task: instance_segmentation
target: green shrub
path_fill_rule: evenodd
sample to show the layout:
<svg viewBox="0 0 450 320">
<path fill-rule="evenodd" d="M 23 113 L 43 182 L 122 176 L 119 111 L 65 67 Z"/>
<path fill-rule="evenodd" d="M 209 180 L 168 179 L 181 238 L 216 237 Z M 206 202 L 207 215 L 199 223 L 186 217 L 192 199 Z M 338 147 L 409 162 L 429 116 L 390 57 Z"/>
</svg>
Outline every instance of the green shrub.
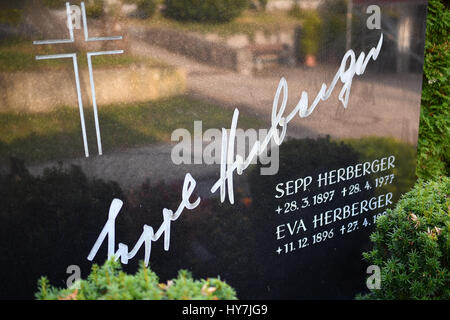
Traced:
<svg viewBox="0 0 450 320">
<path fill-rule="evenodd" d="M 346 0 L 326 0 L 322 1 L 318 9 L 323 22 L 323 35 L 321 41 L 323 50 L 319 51 L 320 59 L 324 61 L 332 61 L 336 59 L 340 59 L 346 51 L 346 24 L 347 2 Z M 356 16 L 353 16 L 353 21 L 356 21 Z"/>
<path fill-rule="evenodd" d="M 103 16 L 104 12 L 104 0 L 84 0 L 85 3 L 86 13 L 87 17 L 96 18 Z M 43 4 L 49 8 L 54 9 L 61 9 L 65 8 L 65 4 L 68 0 L 43 0 Z M 83 0 L 73 0 L 68 2 L 71 4 L 69 5 L 79 5 Z"/>
<path fill-rule="evenodd" d="M 305 55 L 311 55 L 316 56 L 319 50 L 321 44 L 321 40 L 323 36 L 323 21 L 318 11 L 314 10 L 305 10 L 300 8 L 300 7 L 296 5 L 287 13 L 291 16 L 302 21 L 302 26 L 301 31 L 297 35 L 297 42 L 299 45 L 297 49 L 297 57 L 303 60 L 305 57 Z"/>
<path fill-rule="evenodd" d="M 38 282 L 38 291 L 35 296 L 37 300 L 236 300 L 236 294 L 234 289 L 219 279 L 194 280 L 189 272 L 184 270 L 179 271 L 177 279 L 170 280 L 165 284 L 159 282 L 159 277 L 142 263 L 139 269 L 135 275 L 131 275 L 127 274 L 121 270 L 121 264 L 113 260 L 109 260 L 102 266 L 93 265 L 91 272 L 86 280 L 81 280 L 77 282 L 69 288 L 65 289 L 60 289 L 50 286 L 48 279 L 43 276 Z"/>
<path fill-rule="evenodd" d="M 149 18 L 153 16 L 156 10 L 157 6 L 156 2 L 153 0 L 138 0 L 137 3 L 137 9 L 141 18 L 145 19 Z"/>
<path fill-rule="evenodd" d="M 247 0 L 165 0 L 165 15 L 170 18 L 183 21 L 195 21 L 205 23 L 221 23 L 228 22 L 239 16 L 248 4 Z"/>
<path fill-rule="evenodd" d="M 372 299 L 450 299 L 449 257 L 450 241 L 449 237 L 450 221 L 450 178 L 446 177 L 438 181 L 430 182 L 419 181 L 413 189 L 402 197 L 394 209 L 378 219 L 375 232 L 371 235 L 371 239 L 374 244 L 373 250 L 362 255 L 369 263 L 380 266 L 381 271 L 381 288 L 374 290 L 369 294 L 359 298 Z"/>
<path fill-rule="evenodd" d="M 448 261 L 450 245 L 448 235 L 450 225 L 449 216 L 449 198 L 450 180 L 447 176 L 449 172 L 449 110 L 448 99 L 449 87 L 448 77 L 450 70 L 450 53 L 448 41 L 448 32 L 450 24 L 450 12 L 442 0 L 430 0 L 428 7 L 423 87 L 416 173 L 419 178 L 437 180 L 428 182 L 419 180 L 414 188 L 399 201 L 396 208 L 385 216 L 378 219 L 376 231 L 370 236 L 375 246 L 372 251 L 364 253 L 364 257 L 368 262 L 381 267 L 381 288 L 358 298 L 369 299 L 450 299 Z"/>
<path fill-rule="evenodd" d="M 426 179 L 434 178 L 443 175 L 449 176 L 450 151 L 449 149 L 450 143 L 450 133 L 449 99 L 450 85 L 449 81 L 450 67 L 450 51 L 448 31 L 450 28 L 450 10 L 444 6 L 444 1 L 436 0 L 430 0 L 428 8 L 427 25 L 425 48 L 424 74 L 418 148 L 418 163 L 416 172 L 419 177 Z"/>
<path fill-rule="evenodd" d="M 303 23 L 301 37 L 301 47 L 304 54 L 309 55 L 316 55 L 319 49 L 319 46 L 322 33 L 322 21 L 317 11 L 313 10 L 303 11 Z"/>
</svg>

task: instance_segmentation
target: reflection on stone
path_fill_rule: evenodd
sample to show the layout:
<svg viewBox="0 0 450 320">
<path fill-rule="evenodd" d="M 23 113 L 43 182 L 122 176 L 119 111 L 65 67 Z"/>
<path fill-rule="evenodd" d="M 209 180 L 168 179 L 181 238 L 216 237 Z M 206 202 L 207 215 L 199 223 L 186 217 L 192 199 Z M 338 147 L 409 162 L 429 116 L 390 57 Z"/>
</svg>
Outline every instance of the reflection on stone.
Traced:
<svg viewBox="0 0 450 320">
<path fill-rule="evenodd" d="M 369 1 L 381 8 L 381 30 L 366 28 L 368 1 L 354 0 L 351 8 L 343 1 L 296 1 L 300 9 L 292 9 L 294 1 L 269 1 L 267 12 L 247 11 L 229 24 L 209 25 L 172 21 L 158 12 L 156 17 L 141 22 L 131 7 L 113 9 L 108 5 L 88 18 L 90 35 L 117 33 L 125 36 L 112 47 L 105 45 L 69 43 L 68 52 L 123 50 L 128 54 L 120 58 L 103 57 L 93 61 L 104 156 L 85 158 L 76 152 L 83 147 L 81 139 L 72 65 L 54 61 L 35 61 L 35 56 L 60 52 L 55 46 L 46 49 L 31 45 L 34 39 L 60 39 L 67 35 L 64 8 L 47 8 L 40 2 L 10 2 L 8 22 L 0 21 L 0 68 L 0 165 L 0 196 L 6 200 L 0 211 L 0 278 L 2 298 L 32 298 L 38 277 L 45 274 L 56 284 L 65 282 L 67 265 L 79 265 L 84 275 L 92 264 L 86 259 L 106 220 L 109 207 L 114 197 L 123 200 L 123 207 L 116 220 L 117 240 L 123 243 L 134 244 L 142 233 L 142 225 L 161 226 L 163 208 L 178 208 L 185 174 L 189 172 L 198 182 L 195 196 L 203 199 L 198 207 L 183 214 L 171 228 L 170 252 L 166 252 L 161 240 L 152 246 L 151 268 L 164 280 L 173 278 L 179 269 L 189 269 L 197 277 L 219 276 L 237 290 L 238 298 L 350 298 L 365 290 L 365 267 L 360 254 L 370 248 L 368 237 L 378 217 L 383 215 L 415 181 L 415 147 L 417 143 L 426 8 L 424 1 Z M 347 109 L 337 99 L 343 84 L 307 118 L 289 121 L 288 136 L 279 151 L 279 172 L 275 175 L 261 175 L 262 163 L 254 164 L 234 180 L 235 204 L 223 203 L 210 189 L 220 176 L 220 165 L 197 161 L 203 154 L 203 148 L 188 154 L 195 164 L 171 162 L 173 131 L 182 128 L 191 134 L 193 144 L 203 147 L 210 142 L 204 134 L 196 135 L 193 122 L 203 120 L 203 130 L 229 128 L 234 108 L 240 109 L 239 123 L 244 132 L 269 128 L 274 94 L 282 76 L 289 84 L 288 109 L 298 102 L 303 90 L 313 99 L 323 83 L 330 84 L 349 45 L 358 54 L 370 51 L 383 33 L 383 48 L 376 62 L 370 63 L 363 77 L 354 77 Z M 88 137 L 95 137 L 87 63 L 80 58 L 80 89 L 83 94 Z M 384 159 L 386 169 L 358 175 L 357 168 Z M 145 254 L 142 248 L 124 269 L 133 272 Z M 93 262 L 102 263 L 107 255 L 107 246 L 101 246 Z M 252 143 L 249 138 L 239 145 L 245 155 Z M 83 30 L 74 28 L 74 40 L 84 37 Z M 348 171 L 355 174 L 345 179 L 337 179 Z M 305 60 L 316 62 L 307 68 Z"/>
</svg>

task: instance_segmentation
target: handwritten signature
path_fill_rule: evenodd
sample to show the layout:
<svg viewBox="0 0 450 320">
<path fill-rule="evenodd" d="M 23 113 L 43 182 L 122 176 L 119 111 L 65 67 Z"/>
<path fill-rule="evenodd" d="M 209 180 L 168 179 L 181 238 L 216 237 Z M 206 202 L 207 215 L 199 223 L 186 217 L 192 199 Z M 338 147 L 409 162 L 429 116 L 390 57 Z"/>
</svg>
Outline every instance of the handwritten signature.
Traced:
<svg viewBox="0 0 450 320">
<path fill-rule="evenodd" d="M 220 188 L 220 197 L 222 204 L 228 194 L 229 203 L 234 204 L 234 191 L 233 182 L 234 172 L 241 175 L 255 157 L 263 153 L 272 139 L 279 146 L 284 141 L 289 123 L 296 115 L 305 118 L 312 114 L 319 102 L 327 100 L 331 95 L 339 80 L 344 84 L 339 94 L 339 98 L 344 108 L 347 108 L 354 75 L 363 75 L 370 60 L 376 60 L 381 50 L 383 42 L 383 34 L 381 34 L 377 46 L 372 48 L 367 55 L 362 51 L 357 59 L 353 50 L 346 51 L 340 66 L 329 87 L 324 83 L 310 106 L 309 104 L 308 93 L 303 90 L 300 100 L 292 111 L 285 116 L 288 94 L 288 84 L 284 77 L 280 80 L 273 102 L 271 118 L 271 126 L 267 135 L 262 142 L 257 140 L 252 147 L 247 158 L 234 154 L 234 149 L 239 110 L 235 108 L 229 132 L 223 127 L 222 132 L 220 177 L 211 188 L 211 193 L 215 193 Z M 150 262 L 152 242 L 156 242 L 164 235 L 164 250 L 168 252 L 170 245 L 171 223 L 179 218 L 185 209 L 192 210 L 198 206 L 202 200 L 198 197 L 193 203 L 189 200 L 193 194 L 197 183 L 190 173 L 186 173 L 182 190 L 182 198 L 176 212 L 166 208 L 163 209 L 163 222 L 155 233 L 151 226 L 144 225 L 142 234 L 130 252 L 126 244 L 119 243 L 116 251 L 115 246 L 115 220 L 123 205 L 121 199 L 113 199 L 109 210 L 108 219 L 88 256 L 88 260 L 93 261 L 100 247 L 108 236 L 108 258 L 120 259 L 124 265 L 137 254 L 140 248 L 144 246 L 145 253 L 144 260 L 146 266 Z M 280 106 L 280 98 L 282 94 L 282 100 Z"/>
</svg>

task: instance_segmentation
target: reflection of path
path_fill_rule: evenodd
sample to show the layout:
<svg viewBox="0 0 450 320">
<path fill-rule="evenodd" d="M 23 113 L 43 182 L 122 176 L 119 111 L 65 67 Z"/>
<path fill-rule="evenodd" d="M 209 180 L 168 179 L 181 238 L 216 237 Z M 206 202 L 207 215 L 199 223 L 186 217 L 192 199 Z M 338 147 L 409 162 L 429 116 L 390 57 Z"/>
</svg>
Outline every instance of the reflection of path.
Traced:
<svg viewBox="0 0 450 320">
<path fill-rule="evenodd" d="M 348 109 L 344 109 L 338 101 L 339 85 L 329 100 L 320 104 L 311 116 L 305 119 L 298 118 L 290 123 L 288 134 L 297 138 L 329 134 L 334 137 L 358 137 L 371 135 L 384 136 L 393 136 L 404 141 L 415 143 L 417 139 L 417 130 L 419 114 L 420 90 L 420 78 L 416 75 L 374 75 L 367 72 L 362 79 L 355 78 Z M 314 69 L 294 68 L 282 68 L 274 69 L 258 76 L 241 75 L 231 71 L 204 65 L 184 57 L 131 38 L 128 43 L 133 54 L 155 58 L 185 69 L 187 73 L 187 86 L 190 94 L 200 98 L 215 101 L 227 107 L 246 108 L 254 114 L 269 121 L 273 97 L 280 77 L 285 76 L 289 85 L 289 94 L 288 111 L 295 106 L 302 90 L 306 90 L 313 100 L 323 81 L 329 84 L 339 66 L 321 66 Z M 73 159 L 65 162 L 81 166 L 83 170 L 88 176 L 117 181 L 124 188 L 137 187 L 150 177 L 152 182 L 182 180 L 187 172 L 191 173 L 199 184 L 197 189 L 206 196 L 214 178 L 218 178 L 220 168 L 216 165 L 173 165 L 170 156 L 172 145 L 160 144 L 118 152 L 97 157 Z M 42 173 L 43 168 L 56 163 L 47 163 L 42 165 L 32 166 L 29 170 L 34 174 Z M 245 185 L 245 174 L 241 177 L 240 186 Z"/>
<path fill-rule="evenodd" d="M 64 161 L 65 166 L 72 164 L 81 167 L 83 171 L 87 176 L 116 181 L 120 184 L 122 188 L 136 187 L 145 182 L 147 178 L 151 179 L 151 183 L 162 181 L 171 182 L 169 181 L 183 180 L 186 173 L 191 173 L 196 179 L 201 180 L 217 172 L 217 178 L 220 168 L 216 165 L 174 165 L 171 160 L 171 151 L 173 146 L 169 144 L 158 144 L 145 147 L 137 148 L 105 154 L 101 156 L 92 156 L 89 158 L 82 157 Z M 32 174 L 41 174 L 46 167 L 57 165 L 57 161 L 38 165 L 34 165 L 29 168 Z"/>
<path fill-rule="evenodd" d="M 105 154 L 101 156 L 90 156 L 90 158 L 81 157 L 64 161 L 64 167 L 68 167 L 71 165 L 79 166 L 88 177 L 116 181 L 120 185 L 123 190 L 138 188 L 149 179 L 150 184 L 155 184 L 161 181 L 165 181 L 166 183 L 179 182 L 180 187 L 186 174 L 190 173 L 197 182 L 196 193 L 203 198 L 217 196 L 219 193 L 211 194 L 210 189 L 220 175 L 220 166 L 215 164 L 211 165 L 201 164 L 188 164 L 174 165 L 171 159 L 172 144 L 154 144 L 149 146 L 119 151 Z M 32 175 L 42 175 L 44 169 L 49 167 L 58 165 L 58 161 L 53 161 L 41 164 L 27 167 Z M 235 180 L 241 189 L 246 187 L 246 173 L 242 176 L 236 176 Z M 194 149 L 193 157 L 197 157 Z"/>
<path fill-rule="evenodd" d="M 337 86 L 333 95 L 329 100 L 320 104 L 311 116 L 306 119 L 296 119 L 288 132 L 297 137 L 312 136 L 311 132 L 321 135 L 329 134 L 334 137 L 358 137 L 370 135 L 392 136 L 407 142 L 416 143 L 419 114 L 420 92 L 420 76 L 416 75 L 381 74 L 375 75 L 368 71 L 361 77 L 355 77 L 348 109 L 343 109 L 342 105 L 338 103 L 338 95 L 341 85 Z M 187 73 L 187 86 L 190 94 L 205 99 L 209 99 L 230 107 L 248 107 L 259 116 L 269 119 L 274 94 L 281 76 L 286 77 L 289 87 L 288 110 L 294 108 L 300 96 L 302 90 L 308 91 L 310 100 L 314 99 L 323 82 L 329 85 L 339 66 L 321 66 L 314 69 L 296 68 L 280 68 L 267 72 L 263 75 L 256 77 L 248 75 L 241 75 L 230 71 L 201 64 L 185 57 L 147 43 L 142 39 L 129 39 L 129 45 L 134 54 L 156 58 L 185 69 Z M 371 60 L 372 65 L 378 63 Z"/>
</svg>

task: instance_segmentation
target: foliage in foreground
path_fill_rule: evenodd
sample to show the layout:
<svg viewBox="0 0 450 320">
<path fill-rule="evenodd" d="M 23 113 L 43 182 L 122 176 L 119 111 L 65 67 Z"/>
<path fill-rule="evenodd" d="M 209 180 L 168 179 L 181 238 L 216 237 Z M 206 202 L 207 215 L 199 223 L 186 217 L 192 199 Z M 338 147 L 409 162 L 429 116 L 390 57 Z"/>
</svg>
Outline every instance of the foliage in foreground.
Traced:
<svg viewBox="0 0 450 320">
<path fill-rule="evenodd" d="M 121 270 L 121 264 L 113 260 L 109 260 L 102 266 L 93 265 L 91 272 L 86 280 L 81 280 L 77 282 L 69 288 L 65 289 L 59 289 L 51 286 L 47 278 L 43 276 L 38 282 L 38 291 L 35 296 L 37 300 L 233 300 L 237 299 L 234 289 L 224 282 L 219 279 L 213 278 L 208 279 L 194 280 L 189 272 L 185 270 L 180 270 L 177 278 L 169 281 L 165 284 L 159 282 L 159 277 L 142 263 L 140 268 L 135 275 L 131 275 L 127 274 Z"/>
<path fill-rule="evenodd" d="M 373 250 L 362 255 L 371 264 L 379 266 L 381 270 L 381 288 L 374 290 L 369 294 L 359 298 L 372 299 L 450 299 L 449 251 L 450 247 L 449 231 L 450 227 L 450 178 L 446 177 L 438 181 L 425 182 L 420 180 L 413 189 L 402 197 L 393 211 L 389 210 L 386 216 L 380 217 L 377 221 L 376 231 L 371 235 L 371 239 L 374 244 Z"/>
<path fill-rule="evenodd" d="M 381 266 L 381 288 L 358 298 L 369 299 L 450 299 L 449 269 L 448 271 L 450 241 L 448 235 L 450 224 L 450 203 L 449 199 L 450 183 L 449 175 L 450 135 L 449 98 L 450 84 L 448 80 L 450 71 L 450 56 L 448 31 L 450 27 L 450 11 L 443 0 L 430 0 L 428 7 L 423 86 L 416 173 L 419 178 L 435 181 L 426 182 L 419 180 L 414 188 L 399 201 L 395 209 L 377 221 L 377 227 L 371 238 L 375 248 L 371 251 L 364 253 L 364 257 L 369 263 Z"/>
<path fill-rule="evenodd" d="M 436 178 L 442 175 L 448 176 L 450 164 L 450 129 L 449 100 L 450 84 L 449 80 L 450 68 L 450 52 L 448 31 L 450 30 L 450 10 L 444 4 L 445 2 L 441 0 L 430 0 L 428 8 L 427 25 L 425 50 L 424 74 L 421 111 L 419 134 L 417 176 L 425 179 Z"/>
</svg>

